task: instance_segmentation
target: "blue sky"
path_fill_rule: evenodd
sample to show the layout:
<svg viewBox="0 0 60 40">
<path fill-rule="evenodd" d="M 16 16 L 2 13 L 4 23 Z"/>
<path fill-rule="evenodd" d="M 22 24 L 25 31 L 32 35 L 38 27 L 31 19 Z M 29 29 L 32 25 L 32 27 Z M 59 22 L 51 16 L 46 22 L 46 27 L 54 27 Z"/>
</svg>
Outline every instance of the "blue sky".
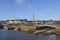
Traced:
<svg viewBox="0 0 60 40">
<path fill-rule="evenodd" d="M 9 19 L 15 19 L 16 18 L 23 19 L 27 18 L 26 19 L 32 20 L 33 14 L 34 12 L 35 16 L 35 19 L 38 20 L 47 20 L 51 19 L 56 20 L 60 20 L 60 0 L 0 0 L 0 19 L 4 19 L 2 20 Z"/>
</svg>

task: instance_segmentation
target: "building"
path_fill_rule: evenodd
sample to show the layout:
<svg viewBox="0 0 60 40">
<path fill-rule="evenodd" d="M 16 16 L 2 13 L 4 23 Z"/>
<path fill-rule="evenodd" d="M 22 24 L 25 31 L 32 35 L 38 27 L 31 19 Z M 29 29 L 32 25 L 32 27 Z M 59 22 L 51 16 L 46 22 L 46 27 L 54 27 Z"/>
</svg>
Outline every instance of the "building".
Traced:
<svg viewBox="0 0 60 40">
<path fill-rule="evenodd" d="M 28 20 L 26 19 L 17 19 L 13 20 L 7 20 L 6 23 L 9 24 L 17 24 L 20 23 L 18 24 L 24 23 Z"/>
</svg>

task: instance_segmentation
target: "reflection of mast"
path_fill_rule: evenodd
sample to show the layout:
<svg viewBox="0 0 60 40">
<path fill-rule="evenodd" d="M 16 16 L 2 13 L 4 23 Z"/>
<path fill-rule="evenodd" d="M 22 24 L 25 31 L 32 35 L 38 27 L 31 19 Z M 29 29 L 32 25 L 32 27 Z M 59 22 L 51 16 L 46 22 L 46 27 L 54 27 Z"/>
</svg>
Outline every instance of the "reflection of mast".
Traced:
<svg viewBox="0 0 60 40">
<path fill-rule="evenodd" d="M 33 12 L 33 21 L 35 21 L 35 16 Z"/>
</svg>

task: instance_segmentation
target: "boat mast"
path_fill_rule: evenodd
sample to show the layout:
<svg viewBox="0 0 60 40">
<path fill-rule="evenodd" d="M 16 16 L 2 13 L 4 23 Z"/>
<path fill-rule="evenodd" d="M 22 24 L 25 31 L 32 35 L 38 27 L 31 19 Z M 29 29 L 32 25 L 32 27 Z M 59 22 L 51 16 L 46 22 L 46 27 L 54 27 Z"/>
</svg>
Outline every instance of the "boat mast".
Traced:
<svg viewBox="0 0 60 40">
<path fill-rule="evenodd" d="M 33 21 L 35 21 L 35 14 L 33 12 Z"/>
</svg>

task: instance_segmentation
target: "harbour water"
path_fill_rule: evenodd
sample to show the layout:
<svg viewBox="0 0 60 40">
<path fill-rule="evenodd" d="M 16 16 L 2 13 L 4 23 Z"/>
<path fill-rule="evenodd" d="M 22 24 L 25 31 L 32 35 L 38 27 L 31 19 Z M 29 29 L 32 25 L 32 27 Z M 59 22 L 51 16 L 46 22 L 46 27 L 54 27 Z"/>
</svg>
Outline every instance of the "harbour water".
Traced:
<svg viewBox="0 0 60 40">
<path fill-rule="evenodd" d="M 9 31 L 1 29 L 0 30 L 0 40 L 60 40 L 60 37 L 55 35 L 56 34 L 48 35 L 42 35 L 38 34 L 40 35 L 35 35 L 31 33 L 19 31 L 7 30 Z"/>
<path fill-rule="evenodd" d="M 56 35 L 56 40 L 60 40 L 60 35 Z"/>
</svg>

